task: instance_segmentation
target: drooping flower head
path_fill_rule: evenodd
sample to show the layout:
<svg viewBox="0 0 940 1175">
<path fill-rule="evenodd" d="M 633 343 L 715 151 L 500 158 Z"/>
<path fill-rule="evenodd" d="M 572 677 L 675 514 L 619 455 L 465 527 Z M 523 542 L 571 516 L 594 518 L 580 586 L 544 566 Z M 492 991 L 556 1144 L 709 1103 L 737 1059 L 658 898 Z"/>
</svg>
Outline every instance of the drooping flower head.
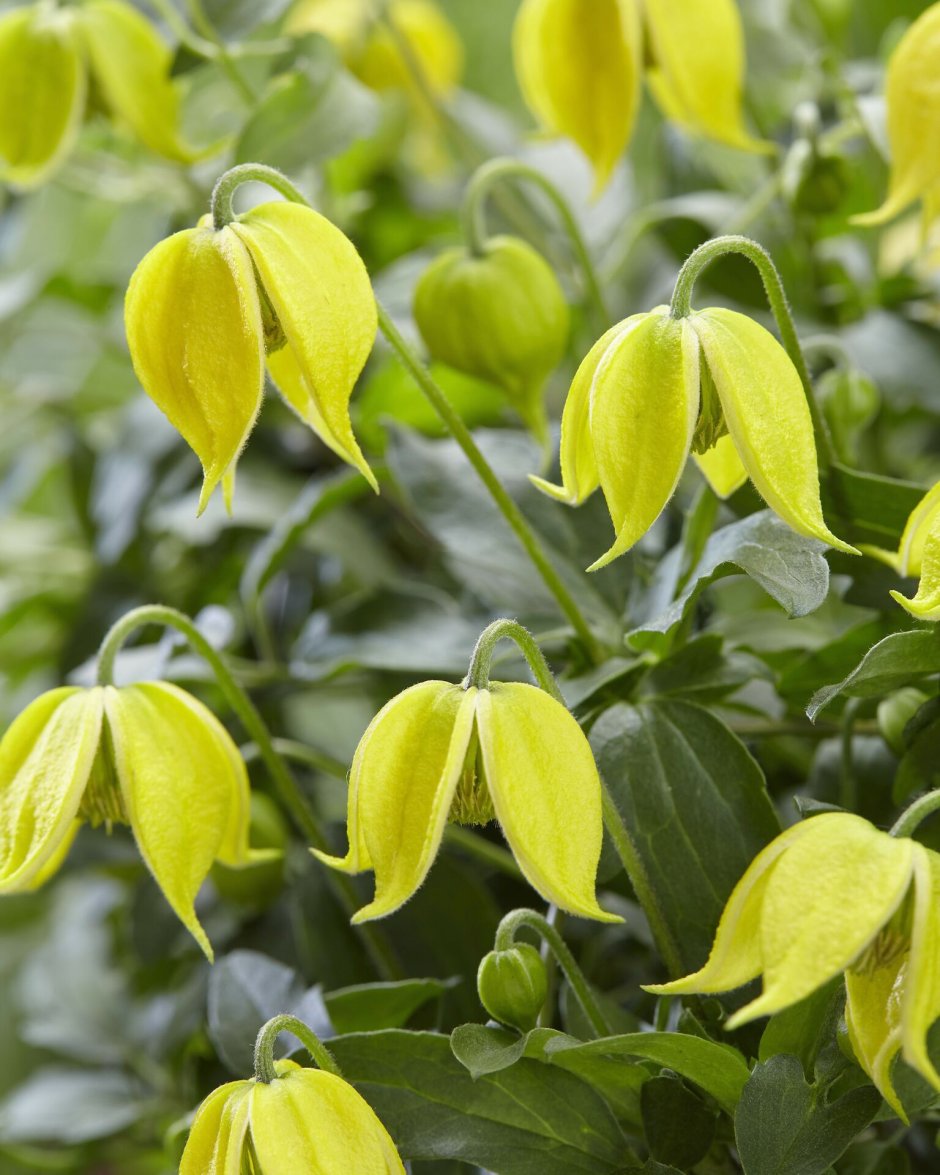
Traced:
<svg viewBox="0 0 940 1175">
<path fill-rule="evenodd" d="M 84 117 L 90 82 L 111 116 L 148 148 L 177 161 L 191 162 L 198 154 L 182 140 L 179 130 L 179 93 L 170 78 L 171 52 L 139 10 L 121 0 L 86 0 L 80 6 L 65 8 L 39 3 L 13 9 L 0 16 L 0 108 L 7 112 L 0 126 L 0 179 L 22 190 L 38 186 L 54 172 L 70 152 Z"/>
<path fill-rule="evenodd" d="M 926 1034 L 940 1013 L 940 856 L 914 840 L 881 832 L 862 818 L 848 813 L 823 813 L 784 831 L 756 857 L 733 891 L 720 920 L 709 959 L 700 971 L 671 983 L 646 987 L 656 994 L 715 993 L 731 990 L 763 975 L 763 993 L 728 1019 L 727 1027 L 734 1028 L 798 1002 L 841 973 L 845 973 L 847 1033 L 858 1060 L 892 1108 L 904 1115 L 890 1076 L 890 1065 L 898 1053 L 939 1091 L 940 1077 L 927 1053 Z"/>
<path fill-rule="evenodd" d="M 940 483 L 937 483 L 921 500 L 908 517 L 897 552 L 886 551 L 879 548 L 868 548 L 867 552 L 892 566 L 902 576 L 920 576 L 920 581 L 916 595 L 910 599 L 895 589 L 890 592 L 891 596 L 912 615 L 921 620 L 940 620 Z"/>
<path fill-rule="evenodd" d="M 254 425 L 262 402 L 266 368 L 286 403 L 340 458 L 359 469 L 374 488 L 378 486 L 353 434 L 348 407 L 351 391 L 373 347 L 377 326 L 377 312 L 368 274 L 352 243 L 327 219 L 300 203 L 275 201 L 261 204 L 217 230 L 207 216 L 196 227 L 174 234 L 149 251 L 132 276 L 125 302 L 125 325 L 132 361 L 140 383 L 200 458 L 204 473 L 200 513 L 220 481 L 230 505 L 236 461 Z"/>
<path fill-rule="evenodd" d="M 546 129 L 573 139 L 594 167 L 596 191 L 604 188 L 630 139 L 638 111 L 644 70 L 652 93 L 667 117 L 705 136 L 746 150 L 763 150 L 767 147 L 747 134 L 742 117 L 744 46 L 739 14 L 732 0 L 593 0 L 523 0 L 512 37 L 516 72 L 526 103 Z"/>
<path fill-rule="evenodd" d="M 620 920 L 597 906 L 595 881 L 602 840 L 601 785 L 590 746 L 570 711 L 545 692 L 529 684 L 492 682 L 484 688 L 427 680 L 392 698 L 372 721 L 356 749 L 349 780 L 347 827 L 349 850 L 343 859 L 315 852 L 326 864 L 353 874 L 369 869 L 375 871 L 376 898 L 353 917 L 354 923 L 385 916 L 402 906 L 422 884 L 438 851 L 446 823 L 481 824 L 497 819 L 526 879 L 547 900 L 572 913 L 605 921 Z"/>
<path fill-rule="evenodd" d="M 676 319 L 664 305 L 648 313 L 631 316 L 606 333 L 592 348 L 576 373 L 563 411 L 561 435 L 561 487 L 532 476 L 533 483 L 550 495 L 571 505 L 582 503 L 600 484 L 616 531 L 615 543 L 590 569 L 602 567 L 632 547 L 654 523 L 675 490 L 691 450 L 700 456 L 703 470 L 718 494 L 727 495 L 748 476 L 769 506 L 796 531 L 850 552 L 855 550 L 832 534 L 823 518 L 812 420 L 800 377 L 780 343 L 767 330 L 743 314 L 722 308 L 708 309 Z"/>
<path fill-rule="evenodd" d="M 196 895 L 215 860 L 237 868 L 267 855 L 253 853 L 248 847 L 249 785 L 245 766 L 229 734 L 209 710 L 190 694 L 167 682 L 149 682 L 124 687 L 58 688 L 40 696 L 13 722 L 0 742 L 0 894 L 28 891 L 47 879 L 61 865 L 79 823 L 130 825 L 141 854 L 174 911 L 211 960 L 212 950 L 193 908 Z"/>
</svg>

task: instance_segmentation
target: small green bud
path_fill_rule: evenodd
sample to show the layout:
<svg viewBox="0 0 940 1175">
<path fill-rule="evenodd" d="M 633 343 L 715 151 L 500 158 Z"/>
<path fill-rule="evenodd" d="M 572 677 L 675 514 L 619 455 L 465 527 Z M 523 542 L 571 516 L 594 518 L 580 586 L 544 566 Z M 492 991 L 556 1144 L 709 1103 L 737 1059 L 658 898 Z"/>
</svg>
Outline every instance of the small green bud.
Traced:
<svg viewBox="0 0 940 1175">
<path fill-rule="evenodd" d="M 491 951 L 481 960 L 477 978 L 479 998 L 485 1009 L 494 1019 L 525 1032 L 535 1027 L 539 1013 L 548 995 L 548 982 L 545 966 L 538 951 L 530 944 L 518 943 L 508 949 Z"/>
<path fill-rule="evenodd" d="M 906 750 L 904 735 L 906 726 L 923 704 L 928 700 L 928 696 L 919 689 L 912 687 L 906 687 L 896 691 L 879 703 L 877 710 L 877 718 L 879 729 L 889 747 L 899 756 Z"/>
<path fill-rule="evenodd" d="M 448 248 L 425 270 L 414 291 L 414 316 L 431 357 L 465 373 L 491 381 L 503 389 L 525 423 L 540 440 L 545 438 L 547 425 L 542 397 L 545 381 L 564 355 L 569 329 L 569 311 L 557 279 L 547 262 L 525 242 L 507 236 L 489 239 L 481 257 L 464 247 Z"/>
<path fill-rule="evenodd" d="M 858 446 L 860 435 L 872 422 L 878 413 L 881 400 L 878 388 L 868 377 L 858 370 L 833 368 L 823 374 L 817 382 L 817 393 L 839 457 L 844 461 L 855 463 L 858 459 Z"/>
</svg>

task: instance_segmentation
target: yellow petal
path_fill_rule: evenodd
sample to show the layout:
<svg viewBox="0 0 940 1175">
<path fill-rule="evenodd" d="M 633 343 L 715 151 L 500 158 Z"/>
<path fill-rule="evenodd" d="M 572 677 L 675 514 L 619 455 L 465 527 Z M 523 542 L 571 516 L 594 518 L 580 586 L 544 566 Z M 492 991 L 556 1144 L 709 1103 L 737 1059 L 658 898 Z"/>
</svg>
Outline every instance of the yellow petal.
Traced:
<svg viewBox="0 0 940 1175">
<path fill-rule="evenodd" d="M 798 533 L 819 539 L 840 550 L 856 554 L 855 549 L 832 534 L 826 525 L 821 508 L 816 450 L 811 416 L 799 375 L 780 343 L 766 329 L 748 317 L 730 310 L 717 308 L 692 314 L 689 319 L 701 342 L 702 349 L 720 399 L 728 430 L 750 479 L 769 506 Z"/>
<path fill-rule="evenodd" d="M 915 842 L 910 842 L 914 851 L 914 906 L 910 956 L 905 979 L 902 1007 L 902 1052 L 904 1059 L 922 1075 L 935 1089 L 940 1090 L 940 1075 L 929 1056 L 927 1048 L 927 1035 L 933 1023 L 940 1015 L 940 856 Z"/>
<path fill-rule="evenodd" d="M 0 123 L 0 179 L 22 190 L 40 185 L 61 163 L 74 144 L 84 112 L 87 76 L 74 35 L 73 11 L 43 10 L 31 4 L 0 16 L 0 109 L 5 113 Z"/>
<path fill-rule="evenodd" d="M 859 817 L 846 813 L 825 813 L 805 821 L 805 833 L 787 848 L 767 880 L 760 916 L 761 955 L 764 978 L 763 994 L 728 1020 L 730 1029 L 800 1001 L 853 963 L 892 917 L 910 887 L 913 864 L 912 842 L 891 837 Z"/>
<path fill-rule="evenodd" d="M 917 576 L 921 574 L 924 546 L 928 533 L 935 528 L 940 530 L 940 481 L 924 496 L 908 517 L 899 545 L 896 568 L 901 576 Z"/>
<path fill-rule="evenodd" d="M 467 754 L 473 727 L 475 689 L 466 690 L 443 681 L 429 681 L 413 686 L 389 701 L 369 726 L 357 752 L 357 769 L 351 780 L 358 817 L 348 832 L 352 849 L 343 863 L 320 853 L 315 854 L 325 863 L 351 869 L 357 860 L 357 846 L 364 845 L 364 855 L 375 870 L 376 898 L 353 917 L 355 923 L 388 915 L 407 901 L 422 884 L 437 852 Z M 359 850 L 358 866 L 363 868 L 363 853 Z"/>
<path fill-rule="evenodd" d="M 613 343 L 604 354 L 594 378 L 590 401 L 590 429 L 599 479 L 616 532 L 615 544 L 587 570 L 600 569 L 634 545 L 653 525 L 674 492 L 687 459 L 700 406 L 698 342 L 686 319 L 675 319 L 665 310 L 655 311 Z"/>
<path fill-rule="evenodd" d="M 368 273 L 353 244 L 329 221 L 304 205 L 274 201 L 257 206 L 231 226 L 248 249 L 288 344 L 269 356 L 269 371 L 288 403 L 340 457 L 360 470 L 376 491 L 378 486 L 352 432 L 348 400 L 373 346 L 377 329 L 377 311 Z"/>
<path fill-rule="evenodd" d="M 743 123 L 742 94 L 745 70 L 743 29 L 734 0 L 642 0 L 654 63 L 647 76 L 654 95 L 667 116 L 708 137 L 746 150 L 759 151 L 773 150 L 772 145 L 753 138 L 747 131 Z"/>
<path fill-rule="evenodd" d="M 117 118 L 124 122 L 138 139 L 153 151 L 181 162 L 191 162 L 197 155 L 181 139 L 179 133 L 179 97 L 170 75 L 173 54 L 144 16 L 122 0 L 87 0 L 78 11 L 78 20 L 97 85 L 106 104 Z"/>
<path fill-rule="evenodd" d="M 898 1116 L 906 1122 L 907 1117 L 891 1080 L 891 1068 L 893 1060 L 901 1046 L 901 1009 L 907 969 L 907 955 L 903 953 L 883 966 L 861 972 L 850 969 L 845 973 L 846 997 L 845 1019 L 850 1042 L 857 1059 L 876 1087 Z"/>
<path fill-rule="evenodd" d="M 332 41 L 344 52 L 353 47 L 367 29 L 370 17 L 368 0 L 299 0 L 291 9 L 285 21 L 284 32 L 291 36 L 301 36 L 307 33 L 317 33 Z"/>
<path fill-rule="evenodd" d="M 29 705 L 10 726 L 0 742 L 0 894 L 31 889 L 45 869 L 47 873 L 54 859 L 60 859 L 63 845 L 69 842 L 100 741 L 102 714 L 102 691 L 66 687 L 46 692 Z"/>
<path fill-rule="evenodd" d="M 218 724 L 204 706 L 184 691 L 168 683 L 145 683 L 118 689 L 107 687 L 105 704 L 117 776 L 128 817 L 140 851 L 171 907 L 211 960 L 213 951 L 195 914 L 194 900 L 214 861 L 233 848 L 233 806 L 244 816 L 242 782 L 234 769 L 232 759 L 220 741 Z"/>
<path fill-rule="evenodd" d="M 932 528 L 924 537 L 921 555 L 921 565 L 920 580 L 917 592 L 913 598 L 907 598 L 896 590 L 891 590 L 890 595 L 912 615 L 919 619 L 931 621 L 940 620 L 940 517 L 933 520 Z"/>
<path fill-rule="evenodd" d="M 714 493 L 723 499 L 727 498 L 742 486 L 747 480 L 748 476 L 730 436 L 725 433 L 712 447 L 702 454 L 693 454 L 694 460 L 705 477 Z"/>
<path fill-rule="evenodd" d="M 220 1138 L 225 1144 L 226 1140 L 222 1138 L 224 1125 L 230 1126 L 233 1109 L 251 1088 L 248 1081 L 235 1081 L 219 1087 L 202 1102 L 196 1113 L 180 1163 L 179 1175 L 215 1175 L 220 1169 L 218 1161 Z"/>
<path fill-rule="evenodd" d="M 125 325 L 132 361 L 142 386 L 199 457 L 205 474 L 199 509 L 203 510 L 212 492 L 234 464 L 254 424 L 261 402 L 264 383 L 263 323 L 251 260 L 241 242 L 230 230 L 199 227 L 174 234 L 156 246 L 141 261 L 131 279 L 125 301 Z"/>
<path fill-rule="evenodd" d="M 608 182 L 631 137 L 640 99 L 642 35 L 636 0 L 590 0 L 523 0 L 513 30 L 513 50 L 516 74 L 527 105 L 546 129 L 574 140 L 590 161 L 595 171 L 595 191 L 600 191 Z"/>
<path fill-rule="evenodd" d="M 398 36 L 406 42 L 423 78 L 435 94 L 446 96 L 454 90 L 460 79 L 463 67 L 463 48 L 456 30 L 438 5 L 428 0 L 390 0 L 389 17 L 394 23 Z M 406 89 L 414 100 L 423 101 L 423 90 L 415 80 L 413 70 L 405 60 L 397 39 L 382 23 L 376 23 L 361 50 L 348 56 L 350 67 L 363 83 L 378 91 L 397 88 Z"/>
<path fill-rule="evenodd" d="M 907 30 L 892 54 L 886 72 L 887 133 L 891 151 L 891 166 L 888 195 L 880 209 L 851 219 L 857 224 L 876 225 L 892 219 L 908 205 L 925 194 L 940 181 L 940 89 L 937 85 L 938 64 L 940 60 L 940 4 L 934 3 Z"/>
<path fill-rule="evenodd" d="M 405 1169 L 390 1137 L 373 1110 L 349 1083 L 325 1071 L 295 1068 L 269 1084 L 255 1083 L 251 1093 L 251 1135 L 260 1170 L 283 1175 L 377 1175 L 405 1175 Z"/>
<path fill-rule="evenodd" d="M 594 889 L 603 833 L 600 780 L 590 746 L 579 725 L 567 709 L 542 690 L 526 683 L 493 683 L 477 696 L 477 722 L 486 782 L 503 832 L 527 880 L 545 899 L 576 915 L 608 922 L 620 922 L 620 918 L 599 908 Z"/>
<path fill-rule="evenodd" d="M 669 983 L 657 985 L 643 985 L 644 990 L 657 994 L 717 993 L 734 990 L 757 977 L 762 969 L 760 934 L 761 913 L 767 885 L 772 871 L 785 851 L 806 833 L 810 823 L 805 821 L 791 827 L 779 835 L 758 854 L 737 883 L 728 900 L 718 925 L 713 945 L 707 962 L 699 971 Z"/>
</svg>

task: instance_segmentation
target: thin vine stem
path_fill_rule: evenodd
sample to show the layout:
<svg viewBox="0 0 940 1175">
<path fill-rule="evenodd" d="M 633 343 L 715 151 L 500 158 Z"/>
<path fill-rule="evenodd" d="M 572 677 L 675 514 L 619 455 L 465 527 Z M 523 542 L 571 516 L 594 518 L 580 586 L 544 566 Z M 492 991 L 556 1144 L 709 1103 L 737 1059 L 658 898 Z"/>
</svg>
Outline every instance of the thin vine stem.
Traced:
<svg viewBox="0 0 940 1175">
<path fill-rule="evenodd" d="M 327 840 L 320 824 L 283 757 L 279 754 L 265 722 L 251 698 L 234 677 L 220 654 L 185 614 L 165 605 L 145 605 L 129 611 L 115 623 L 102 641 L 98 654 L 97 678 L 100 685 L 112 685 L 116 656 L 129 636 L 140 628 L 151 624 L 169 627 L 180 633 L 190 645 L 209 665 L 225 697 L 247 734 L 257 747 L 283 805 L 309 844 L 318 849 L 327 849 Z M 401 977 L 401 969 L 385 938 L 370 925 L 358 926 L 378 972 L 386 978 Z M 330 883 L 344 908 L 350 915 L 359 907 L 358 897 L 349 877 L 330 871 Z"/>
<path fill-rule="evenodd" d="M 730 253 L 741 255 L 755 266 L 761 278 L 770 308 L 775 319 L 782 343 L 798 374 L 807 399 L 817 443 L 819 466 L 824 471 L 835 462 L 835 452 L 815 392 L 784 287 L 778 271 L 769 253 L 755 241 L 740 235 L 726 235 L 709 241 L 700 246 L 687 258 L 676 280 L 670 310 L 673 318 L 682 318 L 691 314 L 691 298 L 695 282 L 707 268 L 720 258 Z"/>
<path fill-rule="evenodd" d="M 274 1017 L 261 1027 L 256 1040 L 254 1055 L 255 1078 L 260 1082 L 269 1084 L 278 1078 L 273 1053 L 277 1037 L 283 1032 L 289 1032 L 299 1038 L 319 1069 L 341 1078 L 343 1073 L 332 1055 L 309 1026 L 295 1016 L 282 1014 Z"/>
<path fill-rule="evenodd" d="M 507 179 L 521 180 L 536 186 L 550 200 L 557 211 L 576 255 L 587 291 L 600 329 L 605 331 L 611 322 L 596 268 L 581 229 L 570 207 L 553 183 L 543 174 L 527 164 L 511 158 L 498 158 L 489 161 L 476 170 L 466 190 L 461 213 L 467 242 L 472 252 L 479 257 L 485 254 L 488 238 L 486 223 L 486 201 L 494 187 Z"/>
<path fill-rule="evenodd" d="M 216 55 L 219 65 L 228 77 L 247 106 L 252 106 L 258 101 L 258 96 L 238 67 L 225 41 L 213 24 L 206 13 L 201 0 L 187 0 L 187 5 L 193 25 L 199 34 L 216 47 Z"/>
<path fill-rule="evenodd" d="M 495 951 L 505 951 L 511 949 L 514 944 L 516 932 L 525 927 L 535 930 L 548 945 L 558 963 L 582 1009 L 597 1037 L 610 1035 L 610 1027 L 581 969 L 561 935 L 543 915 L 532 909 L 522 908 L 510 912 L 501 921 L 497 929 L 494 944 Z"/>
<path fill-rule="evenodd" d="M 940 789 L 936 789 L 919 798 L 910 805 L 892 827 L 889 831 L 893 837 L 910 837 L 920 824 L 929 816 L 940 809 Z"/>
<path fill-rule="evenodd" d="M 238 187 L 247 182 L 257 182 L 264 183 L 278 192 L 291 202 L 309 206 L 309 201 L 283 173 L 267 165 L 250 162 L 234 166 L 228 170 L 219 178 L 212 192 L 210 207 L 214 228 L 218 231 L 235 220 L 233 202 L 234 194 Z"/>
<path fill-rule="evenodd" d="M 488 688 L 491 663 L 496 645 L 503 639 L 511 639 L 523 654 L 540 688 L 564 706 L 564 700 L 541 649 L 530 632 L 515 620 L 501 619 L 490 624 L 479 637 L 471 658 L 466 681 L 467 687 Z"/>
</svg>

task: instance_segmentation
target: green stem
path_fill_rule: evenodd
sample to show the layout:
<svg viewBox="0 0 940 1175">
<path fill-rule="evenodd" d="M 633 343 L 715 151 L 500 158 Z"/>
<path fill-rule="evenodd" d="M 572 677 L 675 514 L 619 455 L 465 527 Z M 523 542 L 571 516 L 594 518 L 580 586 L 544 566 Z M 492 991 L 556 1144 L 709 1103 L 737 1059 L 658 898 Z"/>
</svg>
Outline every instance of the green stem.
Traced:
<svg viewBox="0 0 940 1175">
<path fill-rule="evenodd" d="M 257 102 L 258 97 L 239 69 L 232 56 L 226 43 L 207 16 L 201 0 L 187 0 L 187 5 L 193 25 L 200 34 L 216 47 L 216 54 L 219 64 L 241 96 L 246 105 L 252 106 Z"/>
<path fill-rule="evenodd" d="M 924 819 L 940 809 L 940 788 L 928 793 L 912 803 L 890 829 L 890 835 L 897 837 L 910 837 Z"/>
<path fill-rule="evenodd" d="M 473 652 L 465 683 L 467 688 L 472 687 L 483 689 L 488 688 L 491 662 L 496 645 L 503 639 L 511 639 L 523 654 L 539 686 L 564 706 L 564 700 L 541 649 L 530 632 L 515 620 L 501 619 L 490 624 L 479 637 Z"/>
<path fill-rule="evenodd" d="M 849 700 L 843 713 L 840 732 L 840 771 L 839 802 L 841 807 L 849 811 L 856 811 L 858 799 L 853 750 L 853 741 L 856 719 L 860 708 L 863 703 L 862 699 L 856 698 Z"/>
<path fill-rule="evenodd" d="M 111 627 L 101 644 L 98 657 L 97 678 L 100 685 L 112 685 L 115 658 L 128 637 L 138 628 L 153 624 L 172 628 L 182 634 L 193 649 L 208 663 L 224 695 L 247 733 L 256 745 L 282 803 L 310 845 L 325 850 L 327 841 L 318 819 L 309 806 L 294 776 L 277 750 L 262 716 L 247 693 L 235 679 L 222 657 L 188 617 L 175 609 L 160 605 L 145 605 L 129 611 Z M 386 978 L 401 976 L 401 970 L 385 939 L 369 925 L 356 927 L 363 937 L 377 970 Z M 352 914 L 359 905 L 357 894 L 349 878 L 331 871 L 330 877 L 334 890 L 347 913 Z"/>
<path fill-rule="evenodd" d="M 579 965 L 562 937 L 546 918 L 533 909 L 522 908 L 512 911 L 502 919 L 497 929 L 494 944 L 494 950 L 503 951 L 512 949 L 517 931 L 524 927 L 535 930 L 548 945 L 555 957 L 592 1028 L 598 1037 L 610 1036 L 610 1027 Z"/>
<path fill-rule="evenodd" d="M 378 302 L 379 327 L 407 370 L 453 436 L 530 558 L 567 619 L 582 641 L 592 662 L 598 663 L 602 656 L 595 637 L 577 604 L 548 558 L 540 542 L 522 513 L 507 492 L 475 442 L 469 430 L 446 396 L 399 331 L 383 306 Z"/>
<path fill-rule="evenodd" d="M 492 189 L 504 179 L 522 179 L 534 185 L 547 196 L 557 210 L 575 252 L 600 330 L 606 330 L 611 323 L 596 269 L 580 227 L 568 204 L 555 186 L 545 175 L 528 165 L 510 158 L 498 158 L 489 161 L 475 171 L 466 191 L 462 211 L 464 230 L 471 252 L 480 257 L 486 252 L 488 238 L 485 213 L 486 200 Z"/>
<path fill-rule="evenodd" d="M 275 738 L 271 740 L 275 750 L 282 758 L 308 767 L 338 780 L 345 781 L 348 775 L 348 767 L 339 760 L 322 751 L 294 740 Z M 250 762 L 261 757 L 259 748 L 256 743 L 247 743 L 240 748 L 242 755 L 246 762 Z"/>
<path fill-rule="evenodd" d="M 233 206 L 233 197 L 238 187 L 247 182 L 262 182 L 275 189 L 289 201 L 309 206 L 309 202 L 303 195 L 281 172 L 264 164 L 252 163 L 244 163 L 233 167 L 225 172 L 218 180 L 212 193 L 210 206 L 214 229 L 220 230 L 235 220 L 236 216 Z"/>
<path fill-rule="evenodd" d="M 277 1037 L 283 1032 L 289 1032 L 299 1038 L 319 1068 L 337 1077 L 342 1077 L 342 1072 L 332 1055 L 309 1026 L 293 1015 L 281 1014 L 270 1019 L 260 1030 L 257 1037 L 254 1054 L 255 1077 L 260 1082 L 268 1084 L 277 1079 L 273 1052 Z"/>
<path fill-rule="evenodd" d="M 178 41 L 182 45 L 196 55 L 206 60 L 217 60 L 220 56 L 218 46 L 214 41 L 202 38 L 192 31 L 183 19 L 172 0 L 146 0 L 150 7 L 155 11 Z"/>
<path fill-rule="evenodd" d="M 606 784 L 602 784 L 602 807 L 604 824 L 636 896 L 645 914 L 658 950 L 672 977 L 677 978 L 685 972 L 678 946 L 664 919 L 653 888 L 635 845 Z"/>
<path fill-rule="evenodd" d="M 676 281 L 670 311 L 674 318 L 682 318 L 691 314 L 691 298 L 695 282 L 708 267 L 720 258 L 730 253 L 737 253 L 753 263 L 760 275 L 770 308 L 776 321 L 781 341 L 799 376 L 807 399 L 817 443 L 819 465 L 823 471 L 835 462 L 835 456 L 821 409 L 817 401 L 809 372 L 780 275 L 769 253 L 755 241 L 741 235 L 727 235 L 710 240 L 695 250 L 684 263 Z"/>
</svg>

